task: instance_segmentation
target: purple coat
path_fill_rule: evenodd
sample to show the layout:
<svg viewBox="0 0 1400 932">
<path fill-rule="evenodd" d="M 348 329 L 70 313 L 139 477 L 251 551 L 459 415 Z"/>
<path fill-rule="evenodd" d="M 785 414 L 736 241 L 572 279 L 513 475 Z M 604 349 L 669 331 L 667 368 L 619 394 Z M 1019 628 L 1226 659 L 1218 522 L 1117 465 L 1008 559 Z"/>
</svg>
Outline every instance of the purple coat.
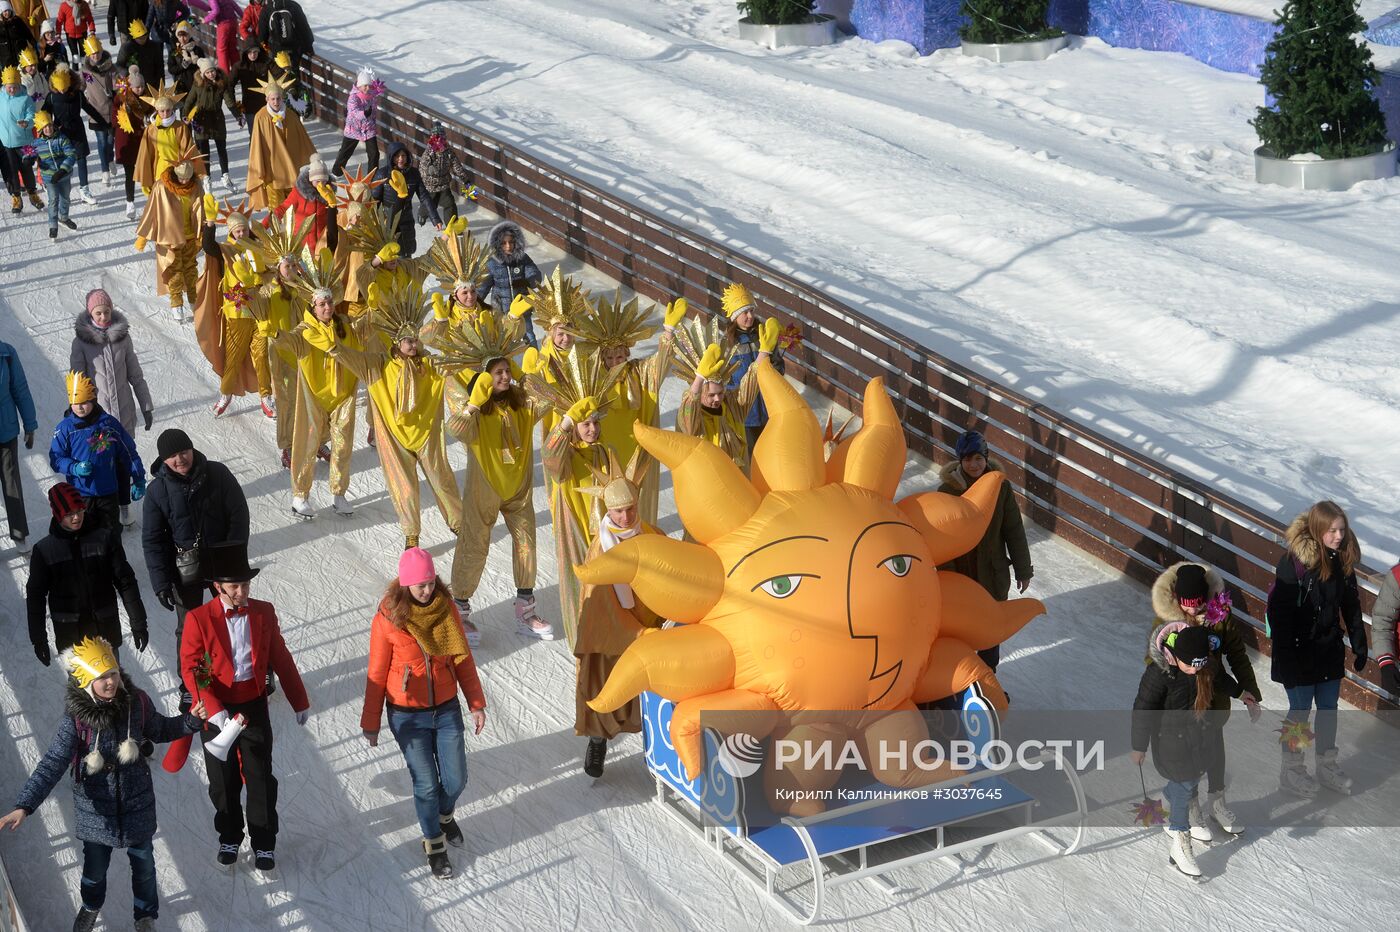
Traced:
<svg viewBox="0 0 1400 932">
<path fill-rule="evenodd" d="M 362 141 L 377 138 L 377 95 L 371 93 L 369 89 L 356 86 L 350 92 L 347 102 L 344 134 L 346 138 Z"/>
<path fill-rule="evenodd" d="M 236 0 L 210 0 L 209 12 L 202 21 L 207 24 L 225 22 L 232 22 L 236 23 L 241 19 L 242 11 Z"/>
</svg>

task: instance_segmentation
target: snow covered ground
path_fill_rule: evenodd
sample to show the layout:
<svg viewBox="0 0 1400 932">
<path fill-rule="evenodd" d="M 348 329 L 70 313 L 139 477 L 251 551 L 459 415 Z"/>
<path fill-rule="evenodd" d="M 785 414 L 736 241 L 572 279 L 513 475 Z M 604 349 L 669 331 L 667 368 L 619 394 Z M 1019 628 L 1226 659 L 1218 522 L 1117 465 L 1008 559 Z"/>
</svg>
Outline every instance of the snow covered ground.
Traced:
<svg viewBox="0 0 1400 932">
<path fill-rule="evenodd" d="M 34 213 L 0 218 L 0 337 L 20 349 L 41 412 L 40 442 L 24 462 L 28 508 L 36 534 L 43 533 L 48 472 L 43 439 L 64 407 L 61 376 L 82 294 L 100 283 L 128 314 L 158 409 L 155 431 L 177 424 L 236 474 L 251 499 L 256 596 L 274 601 L 312 698 L 314 717 L 300 730 L 282 699 L 272 702 L 282 819 L 278 877 L 264 880 L 245 861 L 231 877 L 214 867 L 215 839 L 199 754 L 177 777 L 157 771 L 162 928 L 230 932 L 258 930 L 581 929 L 783 929 L 789 925 L 732 872 L 648 802 L 652 789 L 636 736 L 614 746 L 605 780 L 594 783 L 579 770 L 584 741 L 572 735 L 573 666 L 564 644 L 528 642 L 513 633 L 509 552 L 500 527 L 479 598 L 485 638 L 477 657 L 490 707 L 486 733 L 469 741 L 470 783 L 459 811 L 468 847 L 453 854 L 460 876 L 448 884 L 431 879 L 423 863 L 406 770 L 392 740 L 371 750 L 358 734 L 369 623 L 382 586 L 392 573 L 402 540 L 375 456 L 359 435 L 350 494 L 357 514 L 302 523 L 289 516 L 287 475 L 277 467 L 271 425 L 246 401 L 217 424 L 208 413 L 217 389 L 187 326 L 174 325 L 152 291 L 153 259 L 133 253 L 117 194 L 103 194 L 99 208 L 76 208 L 80 231 L 50 246 Z M 935 863 L 896 876 L 912 890 L 892 899 L 870 888 L 846 888 L 831 897 L 829 910 L 851 928 L 1044 929 L 1199 928 L 1204 901 L 1187 899 L 1182 880 L 1168 875 L 1158 832 L 1095 829 L 1083 853 L 1055 861 L 1028 840 L 999 848 L 959 869 Z M 1145 590 L 1032 526 L 1036 594 L 1050 609 L 1004 648 L 1003 681 L 1026 708 L 1123 708 L 1131 701 L 1139 674 L 1148 609 Z M 1358 876 L 1395 876 L 1400 856 L 1379 831 L 1274 829 L 1203 855 L 1213 928 L 1352 928 Z M 26 639 L 22 597 L 27 561 L 8 548 L 0 553 L 0 692 L 8 740 L 0 741 L 0 809 L 46 747 L 60 715 L 61 676 L 34 661 Z M 78 905 L 79 850 L 72 837 L 71 791 L 65 783 L 19 832 L 0 836 L 0 849 L 33 930 L 65 929 Z M 168 708 L 174 705 L 173 625 L 146 588 L 153 642 L 144 654 L 127 653 L 137 681 Z M 535 496 L 541 518 L 540 603 L 547 615 L 557 613 L 556 574 L 545 497 Z M 127 866 L 117 857 L 110 875 L 106 928 L 125 928 L 130 906 Z M 435 556 L 450 559 L 450 538 L 434 507 L 422 537 Z M 1388 883 L 1369 887 L 1364 908 L 1382 917 L 1400 906 Z M 907 472 L 906 492 L 929 488 L 936 479 L 926 463 L 914 461 Z M 145 590 L 138 527 L 125 537 Z M 679 528 L 669 495 L 662 493 L 662 527 Z M 533 242 L 531 250 L 549 272 L 558 254 Z M 234 133 L 235 176 L 243 177 L 244 139 Z M 664 403 L 669 424 L 680 388 L 672 381 Z M 155 432 L 137 437 L 143 455 L 153 454 Z M 1284 886 L 1291 892 L 1288 919 L 1277 911 Z M 1266 707 L 1285 707 L 1278 690 L 1267 689 Z M 316 135 L 323 153 L 332 150 L 333 133 Z"/>
<path fill-rule="evenodd" d="M 1396 380 L 1400 216 L 1393 207 L 1400 181 L 1363 184 L 1346 193 L 1301 193 L 1253 183 L 1251 117 L 1263 94 L 1256 81 L 1178 55 L 1116 49 L 1089 39 L 1041 64 L 1000 65 L 947 50 L 919 58 L 907 44 L 849 39 L 832 48 L 768 51 L 737 40 L 731 0 L 382 0 L 371 7 L 348 0 L 306 0 L 320 53 L 350 67 L 372 63 L 394 88 L 552 159 L 577 174 L 806 279 L 945 353 L 1285 521 L 1315 499 L 1331 496 L 1349 508 L 1372 566 L 1400 554 L 1400 522 L 1385 504 L 1400 484 L 1400 384 Z"/>
</svg>

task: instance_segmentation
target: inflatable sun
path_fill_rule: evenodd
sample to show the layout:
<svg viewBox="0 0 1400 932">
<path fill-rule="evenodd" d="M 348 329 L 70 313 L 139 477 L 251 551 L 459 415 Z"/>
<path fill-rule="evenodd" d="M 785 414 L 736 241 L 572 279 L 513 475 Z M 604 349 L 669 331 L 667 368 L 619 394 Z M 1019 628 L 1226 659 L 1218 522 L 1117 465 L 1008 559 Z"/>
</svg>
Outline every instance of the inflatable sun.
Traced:
<svg viewBox="0 0 1400 932">
<path fill-rule="evenodd" d="M 975 651 L 1000 643 L 1045 609 L 1038 600 L 996 602 L 971 579 L 936 568 L 977 546 L 987 526 L 1003 481 L 1000 472 L 988 472 L 961 497 L 931 492 L 894 500 L 906 458 L 905 436 L 881 378 L 869 382 L 864 399 L 862 428 L 823 457 L 824 432 L 802 397 L 765 361 L 757 374 L 771 419 L 755 448 L 750 478 L 716 447 L 691 437 L 636 425 L 638 442 L 672 471 L 679 514 L 695 543 L 648 535 L 625 541 L 577 570 L 587 584 L 628 583 L 651 609 L 683 625 L 647 633 L 630 645 L 590 707 L 610 712 L 648 689 L 675 703 L 671 727 L 674 747 L 692 780 L 702 770 L 701 712 L 781 713 L 804 729 L 824 721 L 817 712 L 845 709 L 856 717 L 839 726 L 866 739 L 919 740 L 927 734 L 915 704 L 949 697 L 978 682 L 994 706 L 1006 708 L 1005 693 Z M 885 784 L 909 786 L 946 778 L 950 773 L 917 769 L 874 773 Z"/>
</svg>

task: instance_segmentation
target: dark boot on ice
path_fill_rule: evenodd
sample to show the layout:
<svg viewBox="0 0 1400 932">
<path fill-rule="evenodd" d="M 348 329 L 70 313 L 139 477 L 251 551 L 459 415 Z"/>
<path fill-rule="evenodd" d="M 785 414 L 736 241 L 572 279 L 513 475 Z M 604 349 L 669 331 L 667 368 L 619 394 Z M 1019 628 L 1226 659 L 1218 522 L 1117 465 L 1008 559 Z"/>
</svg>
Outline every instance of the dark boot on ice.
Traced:
<svg viewBox="0 0 1400 932">
<path fill-rule="evenodd" d="M 453 878 L 454 871 L 446 853 L 446 843 L 443 834 L 435 838 L 423 840 L 423 844 L 431 871 L 436 878 L 444 880 Z"/>
<path fill-rule="evenodd" d="M 607 747 L 606 739 L 591 737 L 584 756 L 584 773 L 593 778 L 600 778 L 604 772 L 604 763 Z"/>
<path fill-rule="evenodd" d="M 82 907 L 75 918 L 72 926 L 73 932 L 92 932 L 95 926 L 99 914 L 99 910 Z"/>
<path fill-rule="evenodd" d="M 464 836 L 453 815 L 440 815 L 440 824 L 442 833 L 448 844 L 459 848 L 464 846 Z"/>
</svg>

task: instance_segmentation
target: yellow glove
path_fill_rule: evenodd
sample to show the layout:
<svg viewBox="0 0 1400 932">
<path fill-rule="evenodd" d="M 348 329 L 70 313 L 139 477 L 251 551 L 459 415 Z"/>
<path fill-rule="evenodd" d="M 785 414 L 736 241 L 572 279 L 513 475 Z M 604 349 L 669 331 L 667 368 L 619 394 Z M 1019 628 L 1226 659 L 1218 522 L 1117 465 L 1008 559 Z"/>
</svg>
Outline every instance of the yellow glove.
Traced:
<svg viewBox="0 0 1400 932">
<path fill-rule="evenodd" d="M 400 170 L 395 169 L 390 173 L 389 185 L 401 199 L 407 199 L 409 195 L 408 185 L 405 177 Z"/>
<path fill-rule="evenodd" d="M 148 243 L 146 238 L 138 236 L 133 244 L 136 251 L 140 252 L 144 251 Z"/>
<path fill-rule="evenodd" d="M 779 323 L 775 318 L 769 317 L 759 326 L 759 342 L 760 352 L 771 354 L 776 350 L 781 330 Z"/>
<path fill-rule="evenodd" d="M 664 326 L 668 329 L 674 328 L 685 316 L 688 310 L 687 300 L 682 297 L 667 305 L 664 317 Z"/>
<path fill-rule="evenodd" d="M 433 318 L 437 321 L 445 321 L 449 319 L 448 310 L 444 298 L 440 292 L 433 292 L 432 299 Z"/>
<path fill-rule="evenodd" d="M 240 257 L 233 262 L 233 271 L 236 278 L 245 288 L 250 288 L 255 286 L 258 281 L 258 276 L 245 257 Z"/>
<path fill-rule="evenodd" d="M 593 396 L 588 396 L 574 403 L 566 413 L 566 417 L 576 424 L 587 419 L 596 413 L 599 408 Z"/>
<path fill-rule="evenodd" d="M 373 282 L 369 284 L 367 291 L 367 306 L 372 307 L 377 307 L 379 303 L 379 291 L 377 283 Z"/>
<path fill-rule="evenodd" d="M 536 348 L 532 347 L 527 347 L 522 358 L 520 367 L 524 373 L 531 374 L 538 374 L 542 368 L 540 354 Z"/>
<path fill-rule="evenodd" d="M 493 394 L 492 380 L 489 375 L 483 375 L 476 380 L 469 397 L 469 405 L 478 408 L 483 407 L 491 398 Z"/>
<path fill-rule="evenodd" d="M 715 381 L 725 368 L 726 360 L 718 344 L 711 343 L 705 350 L 697 367 L 697 374 L 707 380 Z"/>
<path fill-rule="evenodd" d="M 210 193 L 205 193 L 202 199 L 204 214 L 206 222 L 214 222 L 218 216 L 218 204 L 214 195 Z"/>
<path fill-rule="evenodd" d="M 509 310 L 509 316 L 517 319 L 521 318 L 532 309 L 533 303 L 530 299 L 523 295 L 518 295 L 512 301 Z"/>
<path fill-rule="evenodd" d="M 484 331 L 488 328 L 494 325 L 495 320 L 492 310 L 484 309 L 478 312 L 475 328 L 480 331 Z"/>
<path fill-rule="evenodd" d="M 328 182 L 323 182 L 316 186 L 317 191 L 329 206 L 335 206 L 337 202 L 333 187 Z"/>
<path fill-rule="evenodd" d="M 466 231 L 468 223 L 465 217 L 459 215 L 448 222 L 444 229 L 444 236 L 449 237 L 454 237 Z"/>
</svg>

